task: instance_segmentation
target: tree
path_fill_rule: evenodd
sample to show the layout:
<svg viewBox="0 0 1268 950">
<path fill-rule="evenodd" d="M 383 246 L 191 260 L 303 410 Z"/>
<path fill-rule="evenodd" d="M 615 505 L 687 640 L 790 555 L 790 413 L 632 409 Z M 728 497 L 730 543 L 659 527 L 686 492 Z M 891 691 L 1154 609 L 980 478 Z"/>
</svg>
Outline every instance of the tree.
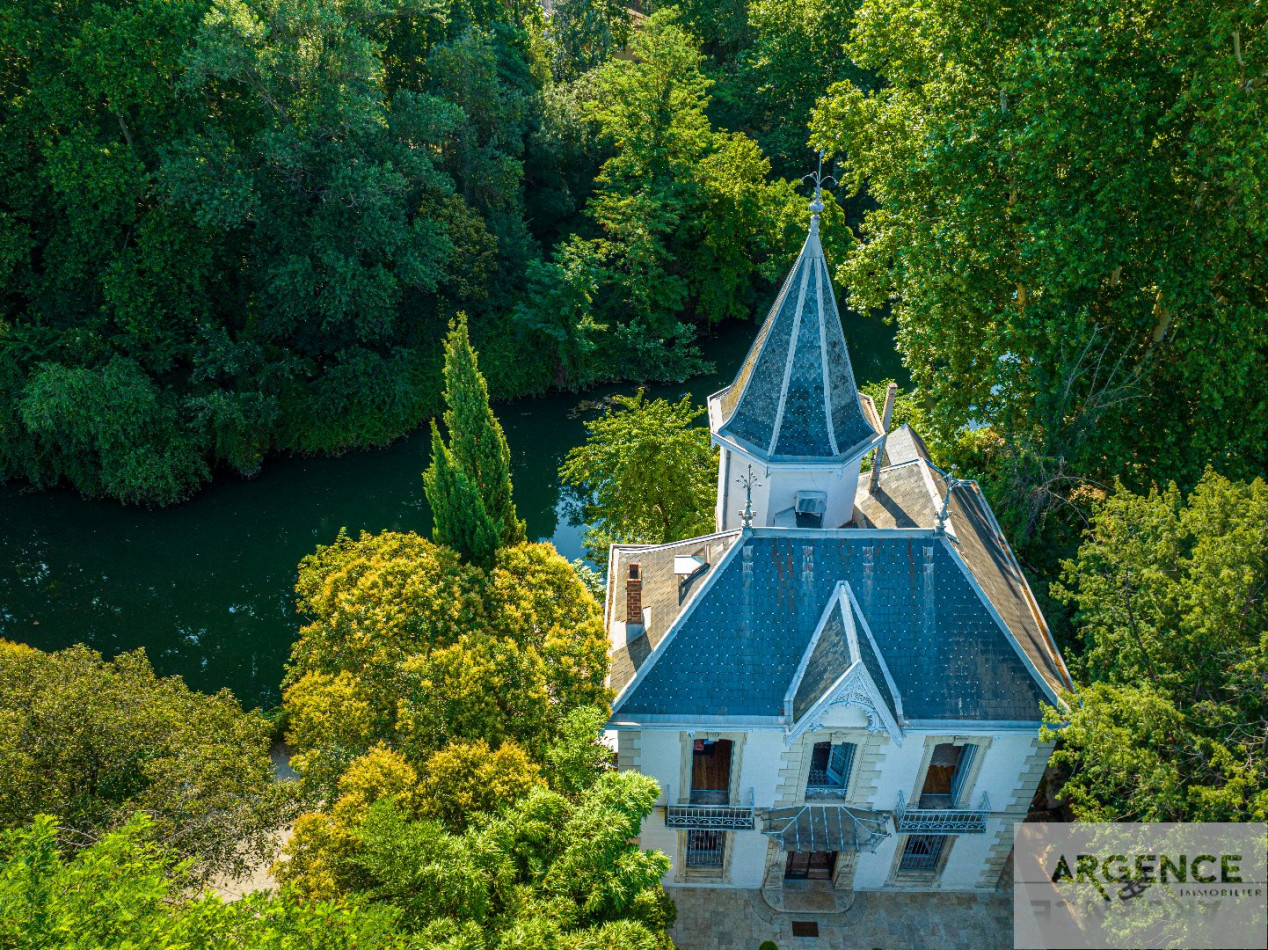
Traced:
<svg viewBox="0 0 1268 950">
<path fill-rule="evenodd" d="M 181 889 L 189 882 L 181 865 L 154 843 L 155 830 L 147 817 L 141 814 L 68 859 L 59 846 L 62 830 L 50 816 L 39 816 L 29 825 L 0 833 L 0 947 L 45 950 L 68 947 L 142 946 L 162 950 L 195 946 L 218 950 L 238 947 L 319 946 L 343 950 L 395 950 L 422 946 L 396 933 L 396 911 L 352 900 L 315 904 L 292 895 L 257 892 L 231 904 L 212 896 L 189 898 Z"/>
<path fill-rule="evenodd" d="M 510 451 L 502 429 L 490 407 L 486 383 L 477 366 L 477 358 L 469 340 L 465 316 L 460 314 L 446 339 L 444 372 L 446 409 L 444 419 L 449 438 L 448 446 L 457 469 L 467 477 L 478 492 L 490 519 L 498 531 L 498 543 L 505 548 L 527 541 L 525 525 L 518 518 L 513 500 L 510 470 Z"/>
<path fill-rule="evenodd" d="M 566 82 L 601 64 L 626 43 L 629 35 L 629 15 L 626 8 L 617 0 L 566 0 L 553 4 L 545 33 L 552 47 L 551 66 L 556 81 Z"/>
<path fill-rule="evenodd" d="M 500 549 L 490 570 L 463 564 L 453 552 L 414 535 L 386 533 L 353 540 L 343 535 L 302 562 L 297 590 L 300 609 L 310 618 L 294 648 L 287 674 L 285 700 L 298 767 L 308 784 L 329 791 L 351 761 L 381 741 L 405 754 L 412 767 L 421 769 L 428 757 L 451 742 L 518 743 L 538 763 L 557 739 L 563 718 L 574 708 L 606 705 L 607 643 L 597 602 L 566 561 L 548 545 L 523 545 Z"/>
<path fill-rule="evenodd" d="M 497 813 L 473 814 L 460 835 L 434 821 L 419 817 L 410 798 L 385 792 L 365 810 L 349 836 L 335 849 L 314 838 L 303 843 L 308 852 L 292 851 L 292 858 L 279 872 L 302 891 L 308 887 L 312 868 L 322 867 L 347 888 L 399 909 L 403 926 L 438 943 L 459 934 L 483 935 L 488 945 L 535 946 L 618 946 L 666 950 L 675 910 L 659 885 L 669 863 L 663 854 L 641 850 L 632 842 L 660 792 L 654 781 L 638 774 L 606 772 L 572 799 L 534 784 L 518 800 L 501 803 Z M 322 861 L 315 861 L 312 848 L 325 849 Z"/>
<path fill-rule="evenodd" d="M 707 113 L 711 83 L 695 39 L 683 29 L 674 10 L 660 10 L 632 33 L 627 56 L 610 60 L 587 77 L 581 108 L 611 154 L 601 167 L 585 211 L 599 235 L 577 234 L 557 244 L 549 261 L 526 272 L 532 293 L 516 310 L 517 324 L 532 338 L 553 340 L 560 356 L 556 385 L 584 386 L 611 378 L 681 379 L 703 368 L 693 344 L 696 324 L 747 316 L 785 267 L 795 243 L 804 236 L 805 206 L 788 181 L 767 181 L 770 165 L 752 139 L 713 128 Z"/>
<path fill-rule="evenodd" d="M 1268 706 L 1263 687 L 1268 669 L 1268 485 L 1262 479 L 1240 484 L 1209 472 L 1186 499 L 1174 485 L 1139 496 L 1120 486 L 1099 505 L 1077 557 L 1064 563 L 1064 577 L 1053 593 L 1076 607 L 1074 619 L 1083 636 L 1083 651 L 1074 669 L 1092 685 L 1072 697 L 1069 723 L 1057 733 L 1062 743 L 1054 759 L 1072 770 L 1065 792 L 1077 815 L 1091 820 L 1260 821 L 1268 811 L 1268 771 L 1263 762 L 1268 743 Z"/>
<path fill-rule="evenodd" d="M 810 0 L 754 0 L 746 5 L 750 40 L 720 80 L 718 96 L 728 111 L 743 119 L 737 125 L 751 130 L 779 173 L 797 178 L 809 170 L 812 153 L 808 144 L 810 117 L 815 104 L 834 83 L 847 80 L 868 89 L 873 80 L 846 55 L 846 44 L 855 19 L 856 2 L 830 6 Z"/>
<path fill-rule="evenodd" d="M 571 449 L 560 471 L 561 480 L 583 496 L 582 518 L 592 526 L 586 534 L 587 557 L 606 564 L 609 545 L 614 542 L 664 543 L 709 533 L 714 526 L 717 457 L 710 445 L 709 430 L 693 424 L 705 411 L 691 406 L 689 396 L 674 404 L 662 399 L 645 401 L 642 390 L 635 397 L 615 396 L 613 409 L 591 423 L 586 444 Z"/>
<path fill-rule="evenodd" d="M 143 651 L 122 654 L 111 661 L 80 645 L 51 655 L 0 640 L 0 827 L 21 827 L 40 813 L 56 813 L 63 824 L 62 840 L 71 846 L 84 846 L 126 823 L 137 810 L 150 814 L 157 839 L 192 859 L 199 877 L 220 873 L 240 873 L 273 851 L 273 835 L 289 811 L 283 788 L 275 780 L 269 749 L 270 726 L 258 712 L 245 713 L 227 689 L 211 696 L 190 691 L 179 678 L 156 678 Z"/>
<path fill-rule="evenodd" d="M 423 475 L 424 489 L 433 519 L 433 538 L 436 543 L 456 551 L 466 562 L 485 567 L 491 563 L 499 544 L 500 527 L 490 518 L 487 507 L 478 487 L 460 466 L 449 447 L 445 445 L 434 420 L 431 426 L 431 463 Z"/>
<path fill-rule="evenodd" d="M 143 504 L 169 504 L 185 499 L 224 465 L 253 475 L 271 448 L 330 453 L 388 443 L 438 411 L 438 336 L 459 305 L 479 316 L 510 312 L 536 248 L 525 224 L 523 169 L 546 78 L 539 5 L 417 0 L 151 0 L 56 4 L 35 0 L 0 21 L 0 46 L 11 52 L 0 76 L 0 375 L 0 476 Z M 504 389 L 526 385 L 511 373 Z"/>
<path fill-rule="evenodd" d="M 842 162 L 839 176 L 877 201 L 840 275 L 858 311 L 890 305 L 899 325 L 899 344 L 918 388 L 927 395 L 939 437 L 948 444 L 970 423 L 992 426 L 1001 444 L 993 459 L 1017 513 L 1011 535 L 1024 542 L 1043 527 L 1044 514 L 1089 480 L 1107 485 L 1117 473 L 1140 489 L 1161 471 L 1190 488 L 1209 462 L 1232 476 L 1249 477 L 1264 470 L 1268 428 L 1268 321 L 1265 314 L 1264 140 L 1255 131 L 1262 106 L 1252 90 L 1268 65 L 1261 20 L 1230 1 L 1200 5 L 1102 0 L 1080 5 L 1046 2 L 1024 6 L 864 0 L 851 36 L 849 55 L 884 81 L 871 93 L 851 81 L 834 86 L 815 112 L 814 139 Z"/>
<path fill-rule="evenodd" d="M 421 786 L 418 791 L 418 811 L 421 816 L 438 820 L 449 830 L 460 831 L 480 812 L 495 812 L 520 800 L 536 787 L 544 787 L 539 768 L 517 744 L 508 742 L 493 750 L 483 739 L 468 743 L 454 742 L 429 757 L 424 764 Z"/>
</svg>

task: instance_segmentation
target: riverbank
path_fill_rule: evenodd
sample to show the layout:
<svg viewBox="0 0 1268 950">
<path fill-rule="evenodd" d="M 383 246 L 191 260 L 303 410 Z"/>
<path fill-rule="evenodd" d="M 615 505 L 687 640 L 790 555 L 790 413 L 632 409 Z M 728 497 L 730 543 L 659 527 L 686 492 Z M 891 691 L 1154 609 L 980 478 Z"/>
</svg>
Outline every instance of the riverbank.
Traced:
<svg viewBox="0 0 1268 950">
<path fill-rule="evenodd" d="M 51 651 L 81 642 L 109 656 L 143 646 L 160 675 L 178 674 L 199 691 L 230 688 L 246 706 L 268 708 L 280 702 L 279 681 L 301 620 L 295 613 L 293 592 L 298 562 L 321 544 L 331 543 L 339 532 L 429 531 L 430 523 L 420 477 L 428 463 L 429 437 L 422 430 L 385 448 L 333 458 L 272 457 L 253 481 L 225 477 L 185 504 L 159 510 L 125 507 L 111 501 L 86 501 L 69 490 L 32 492 L 0 485 L 0 636 Z M 532 539 L 550 541 L 569 559 L 580 556 L 584 527 L 568 521 L 572 498 L 559 484 L 558 467 L 569 449 L 584 440 L 588 413 L 577 408 L 634 386 L 606 386 L 583 394 L 559 393 L 495 405 L 510 446 L 516 505 Z M 731 381 L 751 342 L 757 325 L 732 321 L 702 347 L 716 372 L 680 384 L 649 387 L 649 395 L 675 399 L 688 394 L 697 402 Z M 864 382 L 901 372 L 889 326 L 845 315 L 855 373 Z"/>
</svg>

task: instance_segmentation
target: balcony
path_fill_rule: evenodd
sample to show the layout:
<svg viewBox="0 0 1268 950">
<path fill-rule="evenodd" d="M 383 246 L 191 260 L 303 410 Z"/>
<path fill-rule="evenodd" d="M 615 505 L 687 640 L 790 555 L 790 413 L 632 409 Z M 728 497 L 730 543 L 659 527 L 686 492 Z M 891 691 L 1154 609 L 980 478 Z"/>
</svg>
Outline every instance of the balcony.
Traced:
<svg viewBox="0 0 1268 950">
<path fill-rule="evenodd" d="M 992 810 L 988 797 L 984 792 L 976 808 L 929 807 L 909 807 L 901 790 L 894 816 L 895 829 L 900 833 L 919 835 L 941 835 L 984 834 Z M 921 806 L 935 803 L 925 799 L 933 796 L 925 796 L 920 801 Z M 944 797 L 949 804 L 949 796 L 941 796 L 936 800 L 939 805 Z"/>
<path fill-rule="evenodd" d="M 811 768 L 804 798 L 809 801 L 844 801 L 847 796 L 847 790 L 840 781 L 833 779 L 825 770 Z"/>
<path fill-rule="evenodd" d="M 671 805 L 666 805 L 666 827 L 671 828 L 696 829 L 752 829 L 754 825 L 754 811 L 753 806 L 688 804 L 684 805 Z"/>
</svg>

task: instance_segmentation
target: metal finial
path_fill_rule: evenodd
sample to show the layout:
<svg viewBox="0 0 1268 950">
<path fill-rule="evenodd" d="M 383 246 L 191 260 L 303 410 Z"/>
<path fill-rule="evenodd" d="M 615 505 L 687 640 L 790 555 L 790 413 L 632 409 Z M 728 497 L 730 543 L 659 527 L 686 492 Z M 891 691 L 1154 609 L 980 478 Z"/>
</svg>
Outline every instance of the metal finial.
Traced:
<svg viewBox="0 0 1268 950">
<path fill-rule="evenodd" d="M 737 477 L 736 481 L 745 489 L 746 497 L 746 503 L 744 509 L 738 513 L 743 527 L 751 528 L 754 515 L 751 505 L 751 497 L 752 489 L 760 485 L 757 481 L 751 463 L 747 468 L 747 474 Z"/>
<path fill-rule="evenodd" d="M 946 489 L 942 505 L 937 517 L 937 521 L 935 527 L 935 531 L 940 534 L 945 532 L 946 523 L 949 512 L 949 503 L 952 490 L 963 483 L 955 475 L 956 468 L 953 465 L 949 471 L 946 483 Z"/>
<path fill-rule="evenodd" d="M 824 151 L 820 150 L 818 154 L 818 167 L 816 171 L 802 177 L 803 182 L 808 179 L 813 181 L 815 185 L 814 196 L 808 208 L 812 213 L 812 220 L 816 220 L 825 208 L 822 198 L 822 187 L 825 182 L 837 183 L 833 176 L 823 174 L 823 165 Z"/>
</svg>

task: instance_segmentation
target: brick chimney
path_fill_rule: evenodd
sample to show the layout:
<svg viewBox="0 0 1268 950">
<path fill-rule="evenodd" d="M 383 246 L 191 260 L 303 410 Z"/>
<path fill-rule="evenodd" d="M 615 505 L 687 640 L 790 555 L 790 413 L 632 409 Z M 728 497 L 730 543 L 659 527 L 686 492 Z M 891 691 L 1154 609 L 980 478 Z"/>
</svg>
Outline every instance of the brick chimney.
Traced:
<svg viewBox="0 0 1268 950">
<path fill-rule="evenodd" d="M 629 563 L 626 582 L 626 613 L 625 618 L 627 626 L 642 626 L 643 622 L 642 593 L 642 578 L 641 565 L 637 563 Z"/>
</svg>

